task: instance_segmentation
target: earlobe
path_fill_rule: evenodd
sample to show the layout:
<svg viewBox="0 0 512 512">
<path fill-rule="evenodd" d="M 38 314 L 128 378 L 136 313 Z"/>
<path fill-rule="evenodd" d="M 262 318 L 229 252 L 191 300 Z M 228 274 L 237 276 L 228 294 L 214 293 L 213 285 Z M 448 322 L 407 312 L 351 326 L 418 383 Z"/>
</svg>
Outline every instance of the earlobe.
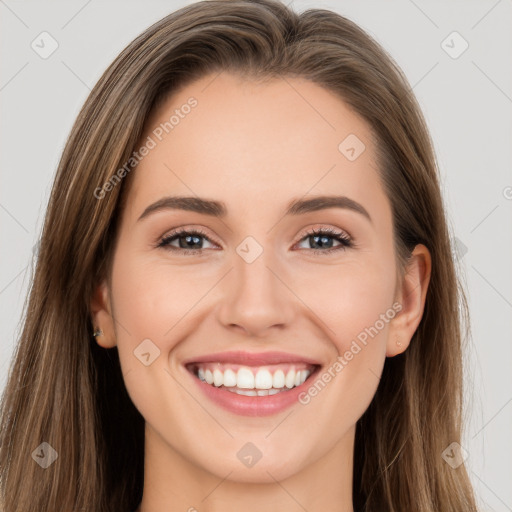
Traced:
<svg viewBox="0 0 512 512">
<path fill-rule="evenodd" d="M 429 251 L 424 245 L 418 244 L 411 254 L 400 286 L 397 292 L 397 296 L 396 300 L 400 303 L 401 309 L 399 313 L 391 322 L 389 335 L 387 344 L 386 357 L 392 357 L 405 351 L 409 345 L 414 334 L 419 325 L 424 312 L 426 296 L 430 280 L 431 272 L 431 256 Z"/>
<path fill-rule="evenodd" d="M 104 348 L 111 348 L 116 346 L 116 340 L 111 309 L 109 289 L 106 281 L 104 279 L 94 290 L 90 305 L 91 317 L 91 321 L 95 332 L 93 334 L 98 344 Z"/>
</svg>

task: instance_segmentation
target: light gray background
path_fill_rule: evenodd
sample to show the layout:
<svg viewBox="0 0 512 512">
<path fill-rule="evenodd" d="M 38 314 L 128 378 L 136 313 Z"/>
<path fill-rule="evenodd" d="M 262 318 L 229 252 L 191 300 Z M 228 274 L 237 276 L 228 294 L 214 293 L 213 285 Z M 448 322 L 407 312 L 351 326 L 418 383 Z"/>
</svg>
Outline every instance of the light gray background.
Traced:
<svg viewBox="0 0 512 512">
<path fill-rule="evenodd" d="M 458 240 L 458 257 L 470 300 L 473 334 L 466 368 L 467 426 L 463 446 L 468 452 L 468 465 L 483 511 L 512 511 L 512 356 L 512 285 L 511 272 L 512 176 L 511 172 L 512 92 L 512 0 L 450 1 L 295 1 L 291 4 L 298 12 L 308 7 L 321 7 L 337 11 L 357 22 L 384 46 L 404 70 L 423 109 L 433 137 L 442 176 L 443 190 L 454 235 Z M 33 249 L 38 239 L 53 177 L 65 140 L 83 102 L 105 68 L 132 39 L 152 23 L 189 2 L 165 1 L 28 1 L 0 0 L 1 49 L 0 82 L 1 117 L 0 265 L 0 390 L 3 390 L 20 325 L 21 312 L 29 284 Z M 60 46 L 48 59 L 42 59 L 30 46 L 43 30 L 49 32 Z M 442 42 L 455 30 L 469 43 L 469 48 L 455 60 L 442 47 Z M 450 37 L 445 44 L 454 52 L 461 48 L 461 41 Z"/>
</svg>

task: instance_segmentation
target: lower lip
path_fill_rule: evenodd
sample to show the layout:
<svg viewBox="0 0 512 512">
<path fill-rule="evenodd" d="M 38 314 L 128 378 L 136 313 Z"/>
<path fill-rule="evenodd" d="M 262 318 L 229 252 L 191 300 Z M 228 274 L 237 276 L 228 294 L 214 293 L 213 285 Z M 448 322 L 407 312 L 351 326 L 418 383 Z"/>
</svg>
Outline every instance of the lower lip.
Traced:
<svg viewBox="0 0 512 512">
<path fill-rule="evenodd" d="M 304 383 L 289 390 L 280 392 L 274 395 L 262 396 L 250 396 L 240 395 L 231 391 L 211 385 L 201 380 L 187 369 L 187 372 L 207 397 L 220 406 L 229 411 L 239 415 L 248 416 L 267 416 L 278 413 L 286 409 L 295 403 L 298 403 L 298 396 L 310 386 L 312 378 L 319 372 L 320 368 L 318 368 L 310 374 Z"/>
</svg>

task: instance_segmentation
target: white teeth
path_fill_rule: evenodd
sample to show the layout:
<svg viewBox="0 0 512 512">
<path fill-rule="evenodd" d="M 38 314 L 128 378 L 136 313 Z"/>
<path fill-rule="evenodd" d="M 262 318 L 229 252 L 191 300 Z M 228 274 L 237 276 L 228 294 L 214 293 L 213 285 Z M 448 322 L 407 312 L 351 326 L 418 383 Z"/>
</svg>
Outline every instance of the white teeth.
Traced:
<svg viewBox="0 0 512 512">
<path fill-rule="evenodd" d="M 237 387 L 245 389 L 254 389 L 255 385 L 255 380 L 254 375 L 250 369 L 244 368 L 240 368 L 237 373 Z"/>
<path fill-rule="evenodd" d="M 223 371 L 217 367 L 213 371 L 208 368 L 199 367 L 197 370 L 197 375 L 199 379 L 217 387 L 224 387 L 235 392 L 249 396 L 264 396 L 276 394 L 281 390 L 285 391 L 294 387 L 301 385 L 307 378 L 311 372 L 305 369 L 299 370 L 289 369 L 285 375 L 282 369 L 277 369 L 273 375 L 268 368 L 259 368 L 255 375 L 250 367 L 240 367 L 236 373 L 233 369 L 227 368 Z"/>
<path fill-rule="evenodd" d="M 285 385 L 285 378 L 284 373 L 282 370 L 278 370 L 274 373 L 273 378 L 273 388 L 282 389 Z"/>
<path fill-rule="evenodd" d="M 216 369 L 215 369 L 213 373 L 213 381 L 214 385 L 218 387 L 222 385 L 224 380 L 223 375 L 223 374 L 220 370 Z"/>
<path fill-rule="evenodd" d="M 262 369 L 257 372 L 255 379 L 255 383 L 254 387 L 261 390 L 267 390 L 273 387 L 273 378 L 270 372 Z"/>
<path fill-rule="evenodd" d="M 237 386 L 237 376 L 233 370 L 229 369 L 226 369 L 224 373 L 223 381 L 223 385 L 227 387 L 233 387 Z"/>
<path fill-rule="evenodd" d="M 290 389 L 294 387 L 295 379 L 295 371 L 293 370 L 289 370 L 287 374 L 285 379 L 285 383 L 286 387 Z"/>
<path fill-rule="evenodd" d="M 257 391 L 253 389 L 248 390 L 250 389 L 244 390 L 240 389 L 235 392 L 238 394 L 248 396 L 257 396 Z"/>
<path fill-rule="evenodd" d="M 282 392 L 285 390 L 276 389 L 272 388 L 267 390 L 246 389 L 232 388 L 226 388 L 226 390 L 240 395 L 249 396 L 261 396 L 274 395 L 278 393 Z"/>
</svg>

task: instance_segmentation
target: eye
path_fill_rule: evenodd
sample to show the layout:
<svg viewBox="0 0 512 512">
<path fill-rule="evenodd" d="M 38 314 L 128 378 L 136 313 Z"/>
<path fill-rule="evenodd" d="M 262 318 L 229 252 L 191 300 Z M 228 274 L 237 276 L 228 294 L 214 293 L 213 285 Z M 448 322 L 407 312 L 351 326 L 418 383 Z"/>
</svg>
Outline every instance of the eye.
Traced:
<svg viewBox="0 0 512 512">
<path fill-rule="evenodd" d="M 163 237 L 158 244 L 157 247 L 162 247 L 166 249 L 181 252 L 190 255 L 198 254 L 202 252 L 203 248 L 201 243 L 201 239 L 204 239 L 211 243 L 211 242 L 204 232 L 198 229 L 178 229 Z M 178 243 L 178 247 L 171 244 L 177 241 Z"/>
<path fill-rule="evenodd" d="M 355 246 L 354 242 L 346 233 L 330 228 L 321 228 L 307 231 L 300 241 L 299 244 L 305 241 L 313 245 L 313 248 L 306 248 L 307 250 L 317 254 L 329 254 L 335 251 L 344 250 Z M 205 248 L 200 240 L 204 239 L 209 243 L 213 243 L 205 233 L 199 229 L 186 229 L 180 228 L 163 237 L 156 246 L 167 250 L 176 251 L 189 255 L 201 254 Z M 339 245 L 333 247 L 331 239 L 337 241 Z M 177 242 L 178 246 L 172 245 Z"/>
<path fill-rule="evenodd" d="M 320 228 L 308 231 L 299 243 L 303 241 L 309 242 L 314 248 L 308 250 L 318 254 L 318 253 L 323 255 L 332 253 L 333 251 L 344 250 L 355 246 L 352 240 L 346 233 L 330 228 Z M 332 246 L 332 240 L 335 240 L 340 244 L 336 246 Z M 317 250 L 319 248 L 322 250 Z"/>
</svg>

